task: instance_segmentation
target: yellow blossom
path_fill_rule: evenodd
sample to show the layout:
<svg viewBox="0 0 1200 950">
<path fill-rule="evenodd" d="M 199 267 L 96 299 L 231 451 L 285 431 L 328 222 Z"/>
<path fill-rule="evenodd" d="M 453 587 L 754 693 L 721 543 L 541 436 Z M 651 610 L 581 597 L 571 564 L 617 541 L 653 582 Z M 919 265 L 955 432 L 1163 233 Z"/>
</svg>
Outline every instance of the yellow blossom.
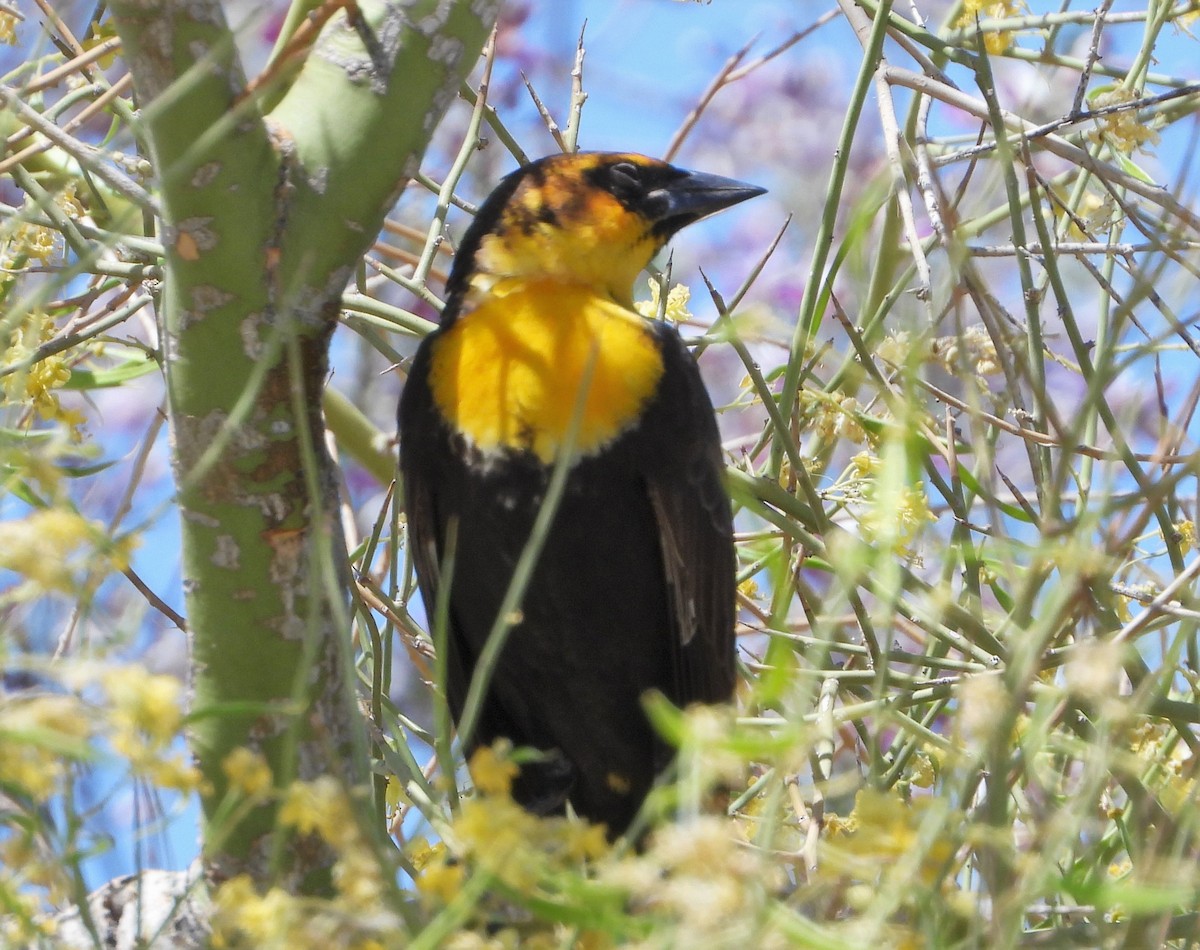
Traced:
<svg viewBox="0 0 1200 950">
<path fill-rule="evenodd" d="M 789 458 L 784 458 L 780 466 L 780 470 L 778 482 L 782 487 L 790 489 L 794 478 Z"/>
<path fill-rule="evenodd" d="M 1000 713 L 1009 705 L 1009 698 L 1001 677 L 997 674 L 989 672 L 965 677 L 960 682 L 958 688 L 960 710 L 957 720 L 957 725 L 967 739 L 982 744 L 989 740 L 1000 721 Z"/>
<path fill-rule="evenodd" d="M 48 228 L 27 222 L 21 222 L 15 228 L 8 242 L 7 257 L 8 266 L 15 265 L 19 260 L 32 258 L 46 263 L 54 253 L 57 245 L 56 232 Z"/>
<path fill-rule="evenodd" d="M 115 27 L 108 18 L 101 22 L 92 24 L 92 28 L 88 37 L 82 44 L 84 49 L 89 51 L 95 47 L 117 36 Z M 118 51 L 114 50 L 100 57 L 98 62 L 101 69 L 110 69 L 116 59 Z"/>
<path fill-rule="evenodd" d="M 34 310 L 12 330 L 6 354 L 6 364 L 14 365 L 28 364 L 2 378 L 4 398 L 10 403 L 29 405 L 41 419 L 61 422 L 68 426 L 75 441 L 82 438 L 81 428 L 87 419 L 79 410 L 62 407 L 57 391 L 70 379 L 71 372 L 64 355 L 55 354 L 33 361 L 39 347 L 52 338 L 56 330 L 53 320 L 46 314 Z"/>
<path fill-rule="evenodd" d="M 396 814 L 402 805 L 411 805 L 412 801 L 407 792 L 401 779 L 396 776 L 388 776 L 385 793 L 385 801 L 389 814 Z"/>
<path fill-rule="evenodd" d="M 971 27 L 980 19 L 1004 19 L 1018 15 L 1027 8 L 1022 0 L 965 0 L 962 13 L 956 23 L 959 28 Z M 1014 34 L 1010 31 L 988 31 L 983 37 L 985 48 L 990 55 L 1002 55 L 1012 44 Z"/>
<path fill-rule="evenodd" d="M 1188 779 L 1172 774 L 1167 774 L 1157 790 L 1159 799 L 1169 813 L 1176 816 L 1191 814 L 1195 810 L 1197 785 L 1195 779 Z"/>
<path fill-rule="evenodd" d="M 1151 722 L 1144 722 L 1129 730 L 1129 749 L 1136 755 L 1149 760 L 1159 758 L 1162 744 L 1170 740 L 1172 735 L 1171 731 L 1161 723 Z"/>
<path fill-rule="evenodd" d="M 104 673 L 102 681 L 111 702 L 109 717 L 112 732 L 109 738 L 113 749 L 127 761 L 133 772 L 160 788 L 188 793 L 205 791 L 206 786 L 201 772 L 180 754 L 169 754 L 169 749 L 181 730 L 183 715 L 182 685 L 176 677 L 151 673 L 137 664 L 113 668 Z"/>
<path fill-rule="evenodd" d="M 1096 119 L 1096 127 L 1087 134 L 1095 143 L 1104 142 L 1117 152 L 1129 154 L 1147 145 L 1157 144 L 1160 139 L 1159 133 L 1138 117 L 1136 109 L 1130 108 L 1101 116 Z M 1088 96 L 1093 110 L 1133 102 L 1141 97 L 1141 92 L 1121 86 L 1094 91 Z"/>
<path fill-rule="evenodd" d="M 866 433 L 858 419 L 859 405 L 856 398 L 837 392 L 827 393 L 819 390 L 805 389 L 798 396 L 798 402 L 802 417 L 809 426 L 814 429 L 819 438 L 827 442 L 840 436 L 858 444 L 866 440 Z"/>
<path fill-rule="evenodd" d="M 25 371 L 23 383 L 28 396 L 43 418 L 53 418 L 54 410 L 50 400 L 50 391 L 60 387 L 70 380 L 71 372 L 61 356 L 50 356 L 34 364 Z"/>
<path fill-rule="evenodd" d="M 929 510 L 927 496 L 922 485 L 900 485 L 881 489 L 872 494 L 870 506 L 863 516 L 861 522 L 864 533 L 870 541 L 889 545 L 893 550 L 900 551 L 908 548 L 927 524 L 937 519 Z"/>
<path fill-rule="evenodd" d="M 295 781 L 289 786 L 279 813 L 279 823 L 293 828 L 301 834 L 318 833 L 338 854 L 332 876 L 342 906 L 359 912 L 374 911 L 382 905 L 387 888 L 377 860 L 367 843 L 352 810 L 352 804 L 343 786 L 333 776 L 320 776 L 311 782 Z"/>
<path fill-rule="evenodd" d="M 73 696 L 44 694 L 16 700 L 0 705 L 0 785 L 16 786 L 37 801 L 43 801 L 61 790 L 69 775 L 68 769 L 73 758 L 81 758 L 87 754 L 86 739 L 92 734 L 92 721 L 80 701 Z"/>
<path fill-rule="evenodd" d="M 222 769 L 232 786 L 245 795 L 253 798 L 265 795 L 271 789 L 272 775 L 271 768 L 264 757 L 259 753 L 243 746 L 239 746 L 226 755 L 222 761 Z"/>
<path fill-rule="evenodd" d="M 208 786 L 198 768 L 181 757 L 176 756 L 168 759 L 160 757 L 148 765 L 145 771 L 146 777 L 150 782 L 159 788 L 173 790 L 186 794 L 197 792 L 205 795 L 208 791 Z"/>
<path fill-rule="evenodd" d="M 289 786 L 279 813 L 279 820 L 283 824 L 294 828 L 302 834 L 309 834 L 318 830 L 323 822 L 320 797 L 314 789 L 314 783 L 296 781 Z"/>
<path fill-rule="evenodd" d="M 911 334 L 907 331 L 899 331 L 889 334 L 876 346 L 876 355 L 882 360 L 893 366 L 902 367 L 907 364 L 914 351 L 914 344 Z"/>
<path fill-rule="evenodd" d="M 1121 212 L 1114 198 L 1107 193 L 1102 196 L 1089 191 L 1083 196 L 1073 215 L 1069 218 L 1068 233 L 1072 239 L 1081 241 L 1090 239 L 1093 234 L 1108 230 L 1112 225 L 1120 220 Z M 1061 197 L 1065 203 L 1065 195 Z"/>
<path fill-rule="evenodd" d="M 537 878 L 537 869 L 530 852 L 534 842 L 538 839 L 537 819 L 510 798 L 494 796 L 465 800 L 453 827 L 455 837 L 462 843 L 464 850 L 484 867 L 518 890 L 527 891 L 535 885 Z"/>
<path fill-rule="evenodd" d="M 323 775 L 310 782 L 296 781 L 289 786 L 279 813 L 279 822 L 294 828 L 302 834 L 319 833 L 327 842 L 335 847 L 354 841 L 358 834 L 358 828 L 342 785 L 333 776 Z"/>
<path fill-rule="evenodd" d="M 643 859 L 628 859 L 600 867 L 602 881 L 629 890 L 639 903 L 673 919 L 672 945 L 683 947 L 729 946 L 736 922 L 754 915 L 766 891 L 775 886 L 776 875 L 755 850 L 746 848 L 727 820 L 713 817 L 704 817 L 663 827 L 657 831 Z"/>
<path fill-rule="evenodd" d="M 273 888 L 263 895 L 258 894 L 249 875 L 240 875 L 222 883 L 213 896 L 214 947 L 259 946 L 284 946 L 283 941 L 303 914 L 302 902 L 279 888 Z"/>
<path fill-rule="evenodd" d="M 1179 536 L 1179 542 L 1186 550 L 1195 547 L 1197 539 L 1196 528 L 1194 522 L 1190 520 L 1185 520 L 1174 524 L 1174 529 Z"/>
<path fill-rule="evenodd" d="M 1123 676 L 1124 646 L 1109 640 L 1083 640 L 1075 645 L 1063 670 L 1064 685 L 1071 694 L 1115 715 L 1120 709 L 1119 691 Z"/>
<path fill-rule="evenodd" d="M 19 893 L 15 887 L 0 886 L 0 896 L 4 900 L 5 912 L 0 918 L 0 946 L 17 947 L 40 947 L 54 944 L 48 942 L 57 934 L 57 924 L 53 917 L 43 916 L 36 895 L 28 893 Z"/>
<path fill-rule="evenodd" d="M 910 777 L 911 784 L 919 788 L 932 788 L 936 778 L 936 768 L 933 760 L 927 753 L 918 753 L 914 756 L 913 765 L 913 771 Z"/>
<path fill-rule="evenodd" d="M 15 14 L 7 11 L 0 11 L 0 43 L 11 46 L 16 45 L 17 39 L 16 31 L 19 21 Z"/>
<path fill-rule="evenodd" d="M 737 587 L 738 593 L 752 601 L 756 601 L 760 598 L 761 594 L 760 588 L 753 577 L 749 577 L 739 583 Z"/>
<path fill-rule="evenodd" d="M 448 903 L 459 893 L 465 880 L 465 867 L 461 864 L 450 864 L 443 860 L 437 860 L 425 867 L 416 880 L 416 886 L 421 893 L 437 899 L 443 903 Z"/>
<path fill-rule="evenodd" d="M 431 845 L 425 837 L 415 837 L 408 842 L 408 854 L 409 862 L 415 870 L 420 871 L 437 861 L 443 860 L 446 854 L 446 847 L 442 841 Z"/>
<path fill-rule="evenodd" d="M 1099 545 L 1094 544 L 1090 538 L 1074 534 L 1058 539 L 1056 543 L 1046 543 L 1039 548 L 1037 560 L 1039 568 L 1057 568 L 1064 576 L 1091 579 L 1102 579 L 1106 584 L 1114 567 L 1112 557 Z"/>
<path fill-rule="evenodd" d="M 949 373 L 960 375 L 965 367 L 980 376 L 999 374 L 1002 370 L 994 342 L 984 326 L 976 325 L 964 329 L 959 334 L 935 339 L 931 345 L 930 353 Z"/>
<path fill-rule="evenodd" d="M 36 483 L 42 496 L 60 503 L 62 498 L 63 470 L 59 464 L 64 459 L 75 455 L 73 441 L 61 431 L 51 431 L 33 436 L 27 435 L 19 439 L 15 435 L 11 438 L 0 440 L 0 468 L 7 469 L 10 485 L 22 479 L 29 483 Z"/>
<path fill-rule="evenodd" d="M 186 793 L 207 791 L 201 772 L 181 755 L 170 755 L 164 742 L 148 737 L 143 733 L 128 726 L 128 722 L 116 728 L 110 737 L 110 743 L 114 751 L 128 763 L 133 773 L 143 778 L 162 789 L 171 789 Z"/>
<path fill-rule="evenodd" d="M 152 674 L 140 665 L 133 664 L 114 668 L 104 675 L 103 682 L 113 706 L 113 721 L 119 728 L 142 733 L 157 745 L 167 745 L 179 732 L 183 715 L 182 683 L 176 677 L 162 674 Z"/>
<path fill-rule="evenodd" d="M 921 798 L 906 802 L 897 792 L 864 788 L 857 793 L 851 818 L 852 829 L 838 839 L 836 850 L 840 853 L 869 860 L 864 868 L 888 865 L 920 851 L 920 870 L 922 879 L 928 884 L 934 881 L 954 852 L 954 843 L 942 832 L 930 839 L 926 827 L 930 808 L 937 805 L 938 799 Z M 939 820 L 939 827 L 946 823 Z"/>
<path fill-rule="evenodd" d="M 574 860 L 597 860 L 608 852 L 608 843 L 604 826 L 582 822 L 574 822 L 567 825 L 565 849 L 567 856 Z"/>
<path fill-rule="evenodd" d="M 333 881 L 343 906 L 367 913 L 379 908 L 384 903 L 387 887 L 381 875 L 378 860 L 359 837 L 352 846 L 343 847 L 332 873 Z"/>
<path fill-rule="evenodd" d="M 89 521 L 74 511 L 60 508 L 36 510 L 22 519 L 0 522 L 0 567 L 22 574 L 40 588 L 68 593 L 75 589 L 75 577 L 102 530 L 99 525 Z"/>
<path fill-rule="evenodd" d="M 77 185 L 73 182 L 54 196 L 54 202 L 70 219 L 77 220 L 85 216 L 86 212 L 77 194 Z M 111 26 L 107 28 L 112 30 Z"/>
<path fill-rule="evenodd" d="M 690 298 L 690 290 L 686 285 L 676 284 L 669 289 L 663 315 L 665 320 L 674 324 L 690 320 L 692 315 L 687 308 Z M 659 280 L 650 277 L 648 281 L 651 297 L 649 301 L 638 301 L 634 306 L 644 317 L 658 319 L 661 303 L 661 289 Z"/>
<path fill-rule="evenodd" d="M 860 452 L 851 458 L 851 465 L 855 477 L 860 479 L 867 478 L 879 472 L 881 468 L 881 461 L 878 457 L 867 452 Z"/>
<path fill-rule="evenodd" d="M 494 747 L 481 747 L 474 752 L 469 763 L 469 770 L 476 788 L 484 795 L 505 795 L 510 793 L 512 782 L 519 772 L 519 766 L 506 757 L 509 749 L 498 742 Z"/>
<path fill-rule="evenodd" d="M 417 874 L 417 887 L 424 895 L 446 901 L 456 895 L 471 869 L 479 867 L 516 892 L 531 893 L 558 871 L 577 869 L 580 862 L 596 860 L 610 850 L 604 827 L 558 817 L 540 819 L 515 802 L 510 793 L 511 783 L 519 768 L 508 758 L 509 746 L 499 743 L 494 747 L 482 747 L 471 756 L 470 767 L 477 794 L 465 800 L 444 836 L 444 843 L 431 847 L 425 841 L 413 841 L 409 857 Z"/>
</svg>

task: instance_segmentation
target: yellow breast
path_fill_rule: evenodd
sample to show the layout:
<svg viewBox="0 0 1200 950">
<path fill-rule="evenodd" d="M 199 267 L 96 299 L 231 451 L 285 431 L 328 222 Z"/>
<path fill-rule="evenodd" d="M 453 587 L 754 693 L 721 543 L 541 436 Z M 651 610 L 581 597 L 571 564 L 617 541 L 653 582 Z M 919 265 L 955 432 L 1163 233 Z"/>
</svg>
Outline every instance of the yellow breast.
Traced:
<svg viewBox="0 0 1200 950">
<path fill-rule="evenodd" d="M 575 450 L 584 455 L 596 452 L 634 424 L 654 393 L 663 370 L 660 352 L 645 321 L 637 314 L 582 287 L 552 283 L 513 282 L 509 287 L 502 281 L 491 287 L 485 300 L 456 321 L 433 345 L 429 385 L 441 414 L 485 454 L 503 449 L 528 450 L 549 465 L 563 446 L 576 413 L 582 412 Z"/>
</svg>

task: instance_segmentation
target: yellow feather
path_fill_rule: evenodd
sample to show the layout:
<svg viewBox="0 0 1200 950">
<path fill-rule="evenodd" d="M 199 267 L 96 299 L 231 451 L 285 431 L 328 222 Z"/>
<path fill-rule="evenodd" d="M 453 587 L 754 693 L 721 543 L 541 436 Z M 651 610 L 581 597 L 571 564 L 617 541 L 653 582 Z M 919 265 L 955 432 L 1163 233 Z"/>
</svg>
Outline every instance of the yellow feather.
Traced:
<svg viewBox="0 0 1200 950">
<path fill-rule="evenodd" d="M 560 450 L 581 398 L 585 398 L 576 451 L 586 455 L 595 453 L 636 422 L 656 388 L 663 369 L 660 351 L 644 318 L 583 286 L 546 281 L 500 280 L 490 286 L 486 300 L 461 316 L 435 344 L 429 377 L 434 400 L 445 419 L 485 454 L 506 448 L 530 450 L 544 462 L 551 463 Z M 589 361 L 595 360 L 586 397 L 580 391 Z"/>
</svg>

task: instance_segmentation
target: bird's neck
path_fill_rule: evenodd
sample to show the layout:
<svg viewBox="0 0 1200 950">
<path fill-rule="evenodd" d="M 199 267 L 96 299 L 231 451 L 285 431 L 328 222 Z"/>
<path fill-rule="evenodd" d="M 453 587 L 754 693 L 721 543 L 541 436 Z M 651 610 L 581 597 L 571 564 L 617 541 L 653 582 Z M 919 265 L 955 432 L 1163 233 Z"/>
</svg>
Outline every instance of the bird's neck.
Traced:
<svg viewBox="0 0 1200 950">
<path fill-rule="evenodd" d="M 489 282 L 487 291 L 475 284 L 457 318 L 434 342 L 430 378 L 434 399 L 443 416 L 485 454 L 508 450 L 530 452 L 549 465 L 568 444 L 582 456 L 597 452 L 637 422 L 647 402 L 653 397 L 663 370 L 661 353 L 645 319 L 595 288 L 555 280 L 508 277 Z M 578 428 L 572 443 L 571 432 L 578 416 Z"/>
</svg>

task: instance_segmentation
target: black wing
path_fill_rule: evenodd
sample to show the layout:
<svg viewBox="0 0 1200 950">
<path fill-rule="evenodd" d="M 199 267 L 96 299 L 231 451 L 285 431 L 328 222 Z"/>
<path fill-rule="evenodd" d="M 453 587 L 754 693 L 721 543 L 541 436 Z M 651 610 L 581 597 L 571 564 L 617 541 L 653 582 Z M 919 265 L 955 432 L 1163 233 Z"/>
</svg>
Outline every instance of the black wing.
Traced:
<svg viewBox="0 0 1200 950">
<path fill-rule="evenodd" d="M 471 498 L 486 493 L 473 479 L 461 451 L 434 405 L 428 379 L 431 350 L 439 334 L 437 330 L 424 340 L 416 353 L 399 405 L 400 462 L 407 527 L 407 538 L 431 632 L 435 629 L 437 602 L 443 564 L 454 520 L 467 508 L 467 528 L 474 532 L 475 542 L 459 546 L 453 583 L 461 585 L 459 599 L 451 600 L 445 652 L 447 700 L 456 724 L 463 713 L 477 656 L 492 626 L 488 611 L 499 603 L 509 579 L 504 571 L 480 571 L 478 504 L 472 505 Z M 549 812 L 564 802 L 573 773 L 566 772 L 564 762 L 554 761 L 524 766 L 522 775 L 527 791 L 519 800 L 541 813 Z M 500 735 L 521 743 L 526 732 L 513 723 L 502 704 L 488 695 L 467 748 L 467 755 L 480 744 L 488 745 Z M 483 546 L 492 563 L 506 560 L 499 541 L 492 551 Z M 462 589 L 473 590 L 475 595 L 464 603 Z M 481 584 L 494 581 L 500 585 L 481 588 Z M 520 779 L 513 794 L 521 792 Z"/>
<path fill-rule="evenodd" d="M 447 435 L 432 402 L 428 379 L 429 355 L 435 332 L 422 342 L 415 356 L 399 404 L 400 467 L 407 528 L 408 548 L 412 556 L 430 629 L 434 628 L 445 528 L 436 506 L 434 488 L 441 480 L 438 457 L 445 452 Z M 468 681 L 456 651 L 450 649 L 447 661 L 453 668 L 448 669 L 447 686 L 451 708 L 458 714 L 464 702 Z"/>
<path fill-rule="evenodd" d="M 639 432 L 647 488 L 657 520 L 674 630 L 673 674 L 675 693 L 668 697 L 678 705 L 731 701 L 736 678 L 734 641 L 736 570 L 731 509 L 723 479 L 724 465 L 713 407 L 694 361 L 674 329 L 657 323 L 654 329 L 663 353 L 664 371 L 660 388 Z"/>
</svg>

